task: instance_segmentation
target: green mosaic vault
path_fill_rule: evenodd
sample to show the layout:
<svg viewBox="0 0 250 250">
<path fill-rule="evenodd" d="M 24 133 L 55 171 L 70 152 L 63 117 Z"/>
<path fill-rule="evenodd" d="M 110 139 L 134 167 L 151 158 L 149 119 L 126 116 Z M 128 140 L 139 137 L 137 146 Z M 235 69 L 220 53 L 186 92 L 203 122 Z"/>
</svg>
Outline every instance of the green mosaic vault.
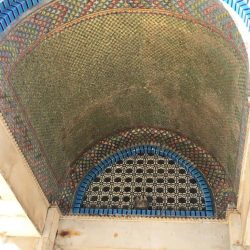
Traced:
<svg viewBox="0 0 250 250">
<path fill-rule="evenodd" d="M 46 5 L 24 19 L 6 35 L 0 45 L 1 79 L 1 110 L 15 138 L 45 193 L 51 202 L 57 202 L 64 213 L 70 212 L 70 207 L 79 179 L 72 184 L 71 175 L 76 161 L 103 139 L 134 128 L 157 129 L 167 130 L 183 136 L 205 150 L 223 169 L 223 183 L 226 182 L 226 189 L 237 191 L 241 157 L 241 147 L 245 124 L 246 88 L 248 65 L 244 46 L 236 27 L 226 11 L 218 1 L 151 1 L 71 1 L 54 1 Z M 111 152 L 105 151 L 104 158 Z M 207 164 L 206 159 L 201 165 Z M 226 202 L 223 206 L 225 212 Z"/>
</svg>

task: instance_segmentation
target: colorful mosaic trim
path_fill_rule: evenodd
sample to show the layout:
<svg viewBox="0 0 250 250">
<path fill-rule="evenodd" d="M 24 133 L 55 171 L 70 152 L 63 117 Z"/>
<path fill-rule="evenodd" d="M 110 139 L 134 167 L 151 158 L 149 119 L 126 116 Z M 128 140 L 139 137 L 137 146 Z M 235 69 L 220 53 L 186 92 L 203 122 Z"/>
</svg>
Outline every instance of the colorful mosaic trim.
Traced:
<svg viewBox="0 0 250 250">
<path fill-rule="evenodd" d="M 42 0 L 23 0 L 13 1 L 5 0 L 0 3 L 0 32 L 3 32 L 9 25 L 26 11 L 37 5 Z M 225 2 L 230 5 L 231 8 L 241 17 L 248 28 L 250 31 L 250 9 L 247 1 L 243 0 L 237 1 L 239 0 L 222 0 Z"/>
<path fill-rule="evenodd" d="M 213 194 L 216 214 L 215 218 L 224 218 L 228 204 L 235 201 L 235 194 L 226 177 L 224 168 L 210 155 L 203 149 L 195 144 L 185 137 L 163 129 L 149 128 L 137 128 L 124 131 L 101 141 L 91 149 L 82 155 L 76 163 L 72 165 L 59 200 L 57 202 L 63 213 L 68 214 L 70 212 L 73 202 L 74 195 L 79 184 L 89 171 L 95 166 L 105 159 L 114 154 L 118 151 L 122 151 L 123 149 L 135 147 L 144 144 L 166 149 L 175 152 L 186 161 L 191 163 L 204 177 Z"/>
<path fill-rule="evenodd" d="M 225 2 L 239 15 L 246 25 L 249 31 L 250 31 L 250 14 L 249 1 L 245 0 L 222 0 Z"/>
<path fill-rule="evenodd" d="M 5 0 L 1 2 L 0 3 L 0 32 L 2 32 L 9 26 L 19 17 L 26 11 L 37 5 L 40 1 L 38 0 L 19 0 L 15 1 L 11 0 Z"/>
<path fill-rule="evenodd" d="M 26 50 L 33 43 L 56 28 L 82 16 L 106 10 L 115 9 L 146 9 L 165 10 L 175 14 L 182 15 L 183 18 L 191 17 L 193 20 L 205 22 L 208 26 L 210 28 L 214 27 L 218 29 L 244 53 L 244 45 L 239 33 L 233 21 L 228 13 L 218 1 L 210 0 L 211 1 L 197 0 L 184 1 L 176 0 L 139 1 L 123 0 L 118 1 L 116 0 L 112 1 L 108 0 L 99 2 L 95 0 L 91 1 L 84 1 L 76 0 L 66 1 L 62 0 L 51 3 L 35 13 L 29 18 L 20 23 L 6 38 L 3 43 L 2 52 L 6 51 L 10 54 L 4 56 L 6 62 L 14 62 L 18 56 Z M 14 38 L 15 43 L 13 45 L 12 42 Z"/>
<path fill-rule="evenodd" d="M 7 123 L 16 140 L 44 191 L 47 197 L 57 196 L 57 181 L 49 166 L 46 156 L 24 111 L 22 108 L 14 90 L 6 78 L 12 67 L 20 57 L 24 56 L 32 47 L 52 31 L 58 29 L 63 25 L 68 23 L 80 17 L 105 10 L 116 9 L 145 9 L 164 10 L 179 16 L 181 18 L 191 20 L 194 22 L 204 22 L 211 31 L 219 30 L 227 40 L 233 43 L 242 53 L 246 57 L 244 45 L 234 23 L 227 12 L 219 2 L 212 0 L 208 1 L 200 0 L 192 0 L 188 1 L 176 0 L 171 1 L 167 0 L 142 1 L 132 0 L 113 0 L 99 1 L 93 0 L 89 1 L 73 0 L 59 0 L 45 6 L 21 22 L 9 33 L 1 43 L 0 48 L 0 108 Z"/>
<path fill-rule="evenodd" d="M 113 215 L 131 215 L 154 216 L 158 215 L 161 216 L 170 216 L 193 217 L 213 217 L 214 213 L 213 208 L 213 204 L 211 192 L 203 176 L 200 171 L 193 166 L 190 162 L 182 158 L 182 157 L 171 150 L 149 145 L 143 145 L 120 151 L 107 158 L 103 160 L 86 174 L 84 178 L 78 187 L 73 205 L 73 213 L 88 214 L 96 214 L 100 215 L 104 214 Z M 119 161 L 139 154 L 150 154 L 157 155 L 168 158 L 175 162 L 182 167 L 195 179 L 198 184 L 204 195 L 205 203 L 205 211 L 187 211 L 157 210 L 150 210 L 136 209 L 132 210 L 124 209 L 94 209 L 91 211 L 87 208 L 82 208 L 81 205 L 85 194 L 92 181 L 109 167 L 113 164 L 115 164 Z"/>
</svg>

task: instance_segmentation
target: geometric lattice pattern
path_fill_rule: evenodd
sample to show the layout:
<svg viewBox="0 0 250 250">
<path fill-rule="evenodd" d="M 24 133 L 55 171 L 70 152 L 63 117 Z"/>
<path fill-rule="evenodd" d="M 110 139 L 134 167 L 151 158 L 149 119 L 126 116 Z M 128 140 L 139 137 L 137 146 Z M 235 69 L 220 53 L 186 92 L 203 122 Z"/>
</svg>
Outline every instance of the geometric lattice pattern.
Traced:
<svg viewBox="0 0 250 250">
<path fill-rule="evenodd" d="M 158 147 L 149 145 L 144 145 L 122 150 L 107 158 L 90 170 L 81 182 L 76 193 L 73 208 L 73 213 L 94 214 L 105 214 L 105 210 L 109 214 L 120 214 L 125 215 L 130 213 L 140 215 L 152 215 L 159 214 L 162 216 L 172 215 L 204 217 L 214 215 L 212 195 L 203 176 L 191 163 L 184 159 L 174 152 L 168 149 L 162 149 Z M 135 209 L 134 213 L 130 212 Z"/>
<path fill-rule="evenodd" d="M 205 210 L 205 204 L 204 195 L 198 186 L 195 180 L 184 168 L 180 167 L 172 160 L 157 156 L 143 155 L 145 156 L 136 156 L 128 158 L 124 161 L 121 160 L 117 163 L 106 169 L 105 172 L 94 180 L 89 187 L 85 195 L 82 207 L 87 208 L 109 208 L 116 209 L 120 208 L 127 209 L 136 209 L 141 207 L 138 201 L 141 197 L 146 197 L 146 204 L 142 204 L 145 209 L 154 210 L 161 210 L 165 209 L 170 210 Z"/>
</svg>

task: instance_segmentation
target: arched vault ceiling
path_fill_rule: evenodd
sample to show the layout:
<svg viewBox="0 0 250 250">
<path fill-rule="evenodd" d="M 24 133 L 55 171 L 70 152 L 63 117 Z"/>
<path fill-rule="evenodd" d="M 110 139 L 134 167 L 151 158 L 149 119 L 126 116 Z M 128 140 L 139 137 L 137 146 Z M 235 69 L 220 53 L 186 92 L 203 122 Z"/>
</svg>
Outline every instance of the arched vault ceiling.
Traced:
<svg viewBox="0 0 250 250">
<path fill-rule="evenodd" d="M 141 10 L 121 11 L 109 11 L 87 18 L 83 18 L 73 25 L 64 26 L 44 39 L 12 69 L 10 80 L 23 106 L 50 163 L 58 181 L 62 180 L 69 165 L 85 150 L 98 140 L 119 129 L 142 126 L 163 127 L 182 133 L 206 148 L 223 163 L 232 177 L 234 176 L 238 146 L 246 77 L 245 63 L 228 42 L 220 35 L 199 24 L 166 15 L 161 11 L 150 12 Z"/>
</svg>

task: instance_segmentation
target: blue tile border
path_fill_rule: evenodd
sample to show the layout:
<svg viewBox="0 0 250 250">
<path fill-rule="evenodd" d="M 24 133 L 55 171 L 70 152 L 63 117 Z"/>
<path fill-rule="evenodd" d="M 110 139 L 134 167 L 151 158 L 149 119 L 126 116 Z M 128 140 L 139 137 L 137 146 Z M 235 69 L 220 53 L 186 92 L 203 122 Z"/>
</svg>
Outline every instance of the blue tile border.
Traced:
<svg viewBox="0 0 250 250">
<path fill-rule="evenodd" d="M 249 32 L 250 30 L 250 7 L 248 6 L 249 0 L 221 0 L 224 2 L 228 4 L 238 15 L 243 21 L 246 25 L 248 29 Z"/>
<path fill-rule="evenodd" d="M 43 1 L 41 0 L 15 0 L 17 1 L 11 0 L 2 0 L 4 1 L 0 2 L 0 32 L 2 32 L 6 30 L 8 26 L 9 26 L 20 16 L 25 12 L 30 9 L 37 5 L 39 3 Z"/>
<path fill-rule="evenodd" d="M 81 208 L 79 213 L 79 209 L 77 208 L 72 210 L 74 211 L 73 212 L 78 214 L 78 213 L 85 215 L 98 215 L 102 216 L 103 215 L 122 216 L 126 216 L 129 215 L 134 216 L 153 217 L 151 216 L 158 217 L 195 217 L 202 218 L 213 217 L 213 212 L 209 211 L 185 211 L 179 210 L 181 211 L 165 210 L 141 210 L 115 209 L 111 209 Z"/>
<path fill-rule="evenodd" d="M 122 150 L 114 154 L 103 160 L 97 165 L 88 172 L 80 183 L 77 189 L 74 200 L 73 204 L 72 209 L 73 214 L 102 215 L 125 215 L 144 216 L 177 217 L 214 217 L 215 213 L 214 209 L 214 205 L 212 193 L 203 175 L 192 163 L 185 159 L 175 152 L 169 149 L 163 149 L 159 147 L 150 145 L 142 145 Z M 204 195 L 206 211 L 184 211 L 162 210 L 144 210 L 136 209 L 138 210 L 116 209 L 101 209 L 81 208 L 81 203 L 86 191 L 93 180 L 100 174 L 106 170 L 110 166 L 120 160 L 122 160 L 141 153 L 152 154 L 158 155 L 162 157 L 166 157 L 174 161 L 183 168 L 196 180 L 198 185 L 202 191 Z"/>
</svg>

